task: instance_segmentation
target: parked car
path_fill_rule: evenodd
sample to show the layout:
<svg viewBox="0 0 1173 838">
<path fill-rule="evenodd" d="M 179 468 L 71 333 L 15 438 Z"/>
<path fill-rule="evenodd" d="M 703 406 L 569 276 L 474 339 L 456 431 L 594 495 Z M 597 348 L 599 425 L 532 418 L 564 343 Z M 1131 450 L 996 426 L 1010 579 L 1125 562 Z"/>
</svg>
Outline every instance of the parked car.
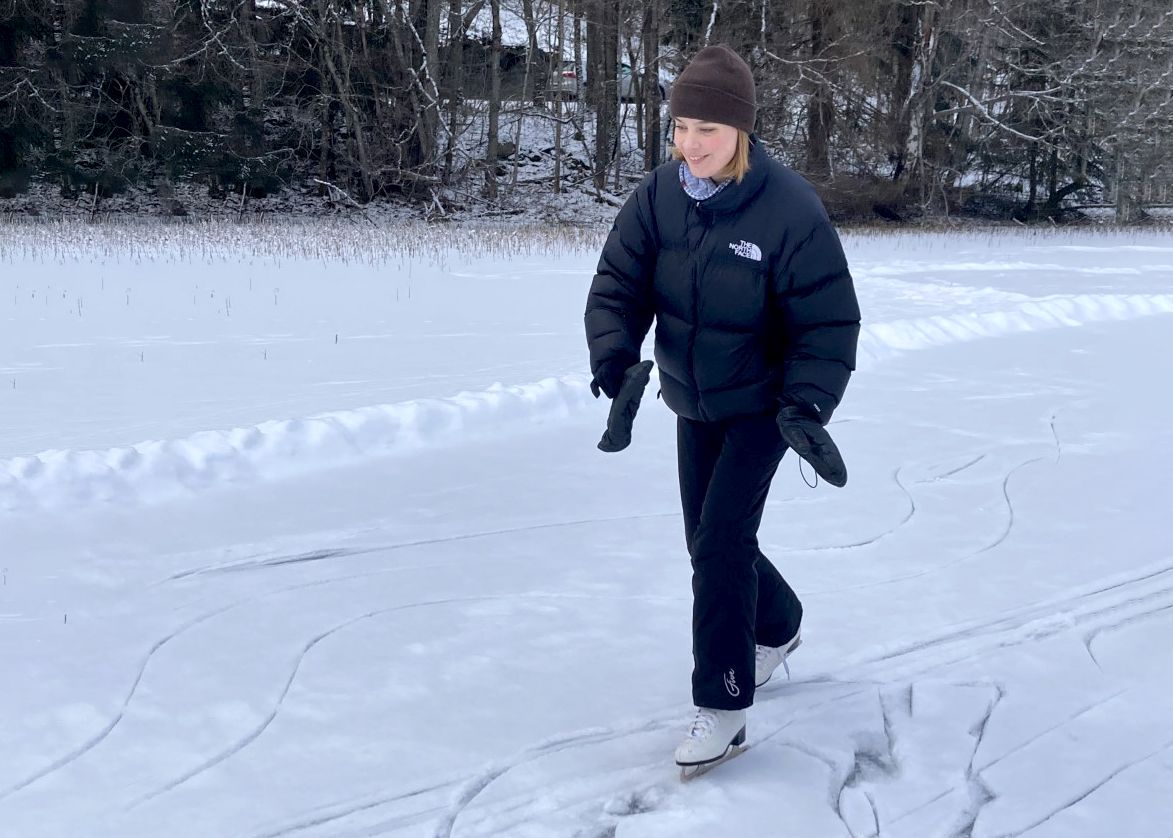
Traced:
<svg viewBox="0 0 1173 838">
<path fill-rule="evenodd" d="M 563 99 L 573 99 L 577 98 L 579 91 L 578 75 L 574 61 L 570 60 L 563 60 L 559 65 L 555 66 L 548 81 L 546 94 L 551 98 L 560 93 Z"/>
<path fill-rule="evenodd" d="M 547 93 L 551 97 L 560 92 L 564 99 L 578 99 L 586 82 L 585 73 L 579 71 L 573 60 L 564 60 L 552 74 L 548 84 Z M 620 97 L 622 101 L 633 101 L 636 97 L 636 78 L 629 64 L 620 64 L 618 75 Z M 659 100 L 664 100 L 667 96 L 667 88 L 663 77 L 657 83 Z"/>
</svg>

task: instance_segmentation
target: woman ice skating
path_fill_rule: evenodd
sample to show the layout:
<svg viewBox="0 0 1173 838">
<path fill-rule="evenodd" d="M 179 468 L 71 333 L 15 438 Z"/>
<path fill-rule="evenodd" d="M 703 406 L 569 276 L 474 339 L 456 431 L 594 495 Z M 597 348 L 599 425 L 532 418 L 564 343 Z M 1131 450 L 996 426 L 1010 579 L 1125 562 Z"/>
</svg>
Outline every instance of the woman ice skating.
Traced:
<svg viewBox="0 0 1173 838">
<path fill-rule="evenodd" d="M 603 450 L 623 448 L 635 409 L 619 403 L 639 396 L 649 362 L 640 363 L 640 348 L 652 322 L 656 321 L 655 356 L 663 400 L 677 415 L 678 469 L 686 539 L 693 572 L 693 697 L 697 714 L 674 757 L 685 770 L 718 762 L 746 740 L 746 714 L 756 691 L 798 645 L 803 611 L 797 595 L 758 547 L 757 534 L 771 480 L 786 449 L 790 446 L 834 486 L 846 483 L 846 469 L 824 427 L 842 398 L 854 364 L 860 316 L 853 284 L 839 239 L 815 191 L 803 178 L 769 156 L 753 134 L 756 112 L 754 82 L 748 65 L 726 46 L 702 48 L 678 79 L 670 95 L 675 158 L 649 174 L 624 204 L 606 241 L 588 297 L 585 320 L 594 386 L 614 400 Z"/>
</svg>

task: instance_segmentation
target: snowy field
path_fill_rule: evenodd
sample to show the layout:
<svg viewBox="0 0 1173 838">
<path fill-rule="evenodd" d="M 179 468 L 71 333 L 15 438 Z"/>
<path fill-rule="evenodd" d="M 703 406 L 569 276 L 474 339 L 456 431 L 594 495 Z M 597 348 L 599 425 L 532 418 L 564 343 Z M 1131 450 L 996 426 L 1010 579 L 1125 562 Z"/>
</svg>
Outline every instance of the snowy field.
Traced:
<svg viewBox="0 0 1173 838">
<path fill-rule="evenodd" d="M 86 227 L 0 227 L 0 837 L 253 838 L 393 835 L 408 838 L 682 838 L 686 836 L 960 838 L 1172 838 L 1173 806 L 1173 235 L 1153 233 L 1002 232 L 959 235 L 844 236 L 865 317 L 858 371 L 831 428 L 852 475 L 846 489 L 806 486 L 792 457 L 784 459 L 766 510 L 761 544 L 805 600 L 806 620 L 791 679 L 770 682 L 749 714 L 749 750 L 704 778 L 682 786 L 670 757 L 690 718 L 689 573 L 678 506 L 673 418 L 660 401 L 645 398 L 631 449 L 613 456 L 595 450 L 607 407 L 589 397 L 581 316 L 600 238 L 323 225 L 315 227 Z"/>
</svg>

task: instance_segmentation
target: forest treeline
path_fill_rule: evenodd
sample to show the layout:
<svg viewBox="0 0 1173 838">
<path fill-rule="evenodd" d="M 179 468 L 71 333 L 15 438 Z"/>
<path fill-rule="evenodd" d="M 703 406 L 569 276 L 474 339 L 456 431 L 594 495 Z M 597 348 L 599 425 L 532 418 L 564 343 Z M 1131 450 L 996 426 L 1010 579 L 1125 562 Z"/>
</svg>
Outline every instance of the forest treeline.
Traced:
<svg viewBox="0 0 1173 838">
<path fill-rule="evenodd" d="M 543 162 L 526 188 L 624 194 L 634 176 L 662 161 L 669 132 L 662 100 L 674 76 L 705 43 L 728 43 L 751 63 L 760 93 L 757 134 L 817 186 L 838 216 L 857 217 L 967 212 L 1022 219 L 1060 218 L 1073 207 L 1108 204 L 1125 223 L 1144 218 L 1146 208 L 1173 202 L 1173 0 L 513 0 L 0 0 L 0 198 L 19 196 L 35 184 L 51 184 L 65 196 L 93 195 L 94 201 L 131 188 L 167 190 L 180 182 L 205 184 L 212 195 L 264 195 L 299 189 L 355 205 L 388 198 L 437 209 L 500 207 L 517 183 L 516 156 Z M 506 131 L 521 114 L 541 131 Z"/>
</svg>

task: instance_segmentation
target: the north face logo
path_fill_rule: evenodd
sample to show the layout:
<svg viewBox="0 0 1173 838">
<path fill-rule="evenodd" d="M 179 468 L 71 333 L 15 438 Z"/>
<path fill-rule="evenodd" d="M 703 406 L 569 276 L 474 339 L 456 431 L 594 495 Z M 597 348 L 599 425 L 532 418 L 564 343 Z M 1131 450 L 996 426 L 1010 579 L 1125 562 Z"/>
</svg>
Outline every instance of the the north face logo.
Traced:
<svg viewBox="0 0 1173 838">
<path fill-rule="evenodd" d="M 742 240 L 738 244 L 730 243 L 729 247 L 738 256 L 754 261 L 762 261 L 762 254 L 760 248 L 756 244 Z"/>
</svg>

